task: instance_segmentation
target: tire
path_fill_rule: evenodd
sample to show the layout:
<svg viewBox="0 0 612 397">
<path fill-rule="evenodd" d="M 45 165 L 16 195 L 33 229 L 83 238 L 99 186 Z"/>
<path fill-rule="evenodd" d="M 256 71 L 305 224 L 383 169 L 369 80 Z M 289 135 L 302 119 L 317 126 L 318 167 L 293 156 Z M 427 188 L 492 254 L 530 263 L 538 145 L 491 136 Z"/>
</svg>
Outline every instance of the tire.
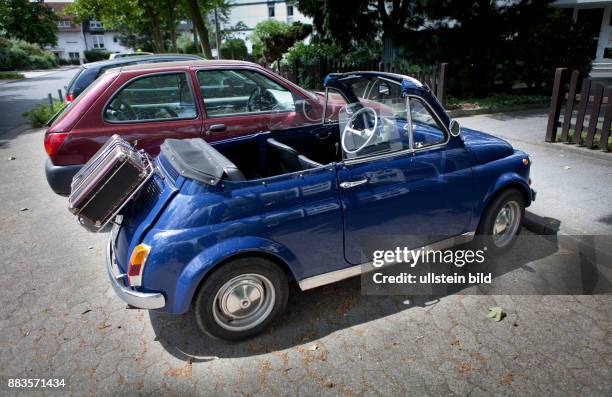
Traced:
<svg viewBox="0 0 612 397">
<path fill-rule="evenodd" d="M 517 237 L 520 232 L 525 210 L 524 198 L 520 191 L 513 189 L 508 189 L 499 194 L 487 207 L 481 218 L 476 234 L 479 240 L 476 244 L 485 246 L 490 254 L 500 254 L 509 250 L 516 241 Z M 513 213 L 511 221 L 508 216 L 509 212 L 505 212 L 506 216 L 501 214 L 502 211 L 509 211 Z M 503 227 L 504 220 L 508 220 L 504 229 Z"/>
<path fill-rule="evenodd" d="M 208 277 L 200 287 L 195 297 L 194 312 L 197 323 L 201 331 L 213 337 L 230 341 L 244 340 L 261 332 L 265 329 L 284 312 L 288 297 L 288 280 L 283 270 L 275 263 L 267 259 L 259 257 L 244 257 L 224 263 Z"/>
</svg>

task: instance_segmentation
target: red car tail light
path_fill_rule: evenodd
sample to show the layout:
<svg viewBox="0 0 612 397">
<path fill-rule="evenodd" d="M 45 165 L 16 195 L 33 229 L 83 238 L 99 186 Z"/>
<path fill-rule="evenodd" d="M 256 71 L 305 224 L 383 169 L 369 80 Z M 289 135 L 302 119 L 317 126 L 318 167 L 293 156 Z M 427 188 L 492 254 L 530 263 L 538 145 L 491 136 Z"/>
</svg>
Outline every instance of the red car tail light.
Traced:
<svg viewBox="0 0 612 397">
<path fill-rule="evenodd" d="M 72 94 L 66 94 L 66 97 L 65 98 L 67 103 L 68 103 L 72 102 L 74 98 Z"/>
<path fill-rule="evenodd" d="M 52 157 L 68 135 L 68 133 L 46 133 L 44 139 L 44 144 L 45 150 L 48 156 Z"/>
<path fill-rule="evenodd" d="M 145 263 L 147 258 L 150 251 L 150 246 L 143 244 L 138 244 L 134 249 L 130 257 L 128 266 L 127 271 L 128 280 L 130 285 L 136 287 L 141 286 L 142 280 L 142 275 Z"/>
</svg>

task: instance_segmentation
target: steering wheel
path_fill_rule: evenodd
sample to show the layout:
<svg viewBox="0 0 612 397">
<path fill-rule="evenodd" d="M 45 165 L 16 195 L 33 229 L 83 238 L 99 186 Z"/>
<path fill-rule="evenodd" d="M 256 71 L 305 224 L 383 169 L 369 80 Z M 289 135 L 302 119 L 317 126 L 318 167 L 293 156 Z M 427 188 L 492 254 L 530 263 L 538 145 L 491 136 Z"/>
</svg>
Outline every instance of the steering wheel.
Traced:
<svg viewBox="0 0 612 397">
<path fill-rule="evenodd" d="M 115 112 L 115 117 L 119 120 L 133 120 L 137 119 L 137 114 L 129 104 L 120 98 L 117 98 L 109 104 L 108 108 Z"/>
<path fill-rule="evenodd" d="M 354 113 L 349 119 L 342 133 L 341 143 L 344 151 L 349 154 L 355 154 L 364 148 L 369 145 L 375 135 L 378 125 L 378 117 L 376 111 L 370 107 L 363 107 Z M 353 150 L 349 150 L 346 145 L 346 138 L 349 133 L 356 135 L 363 139 L 364 143 Z M 354 128 L 354 123 L 360 115 L 362 118 L 364 128 L 361 130 Z M 371 113 L 374 119 L 374 124 L 371 129 L 367 128 L 369 122 L 367 113 Z"/>
<path fill-rule="evenodd" d="M 252 111 L 259 110 L 254 107 L 261 96 L 261 87 L 257 86 L 252 92 L 249 97 L 247 103 L 247 110 L 251 112 Z"/>
</svg>

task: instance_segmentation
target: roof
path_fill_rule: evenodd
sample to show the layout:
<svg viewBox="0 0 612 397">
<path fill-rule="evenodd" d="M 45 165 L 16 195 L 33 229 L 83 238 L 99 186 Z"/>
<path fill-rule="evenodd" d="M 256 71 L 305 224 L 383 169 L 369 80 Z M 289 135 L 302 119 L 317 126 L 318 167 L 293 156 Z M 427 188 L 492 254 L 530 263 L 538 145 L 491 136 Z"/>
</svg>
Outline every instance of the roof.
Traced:
<svg viewBox="0 0 612 397">
<path fill-rule="evenodd" d="M 201 57 L 196 55 L 186 54 L 156 54 L 154 55 L 133 56 L 129 57 L 122 57 L 110 60 L 105 60 L 89 63 L 82 65 L 86 68 L 99 67 L 113 66 L 112 65 L 120 66 L 124 64 L 136 62 L 144 60 L 151 60 L 153 63 L 160 59 L 185 58 L 191 59 L 193 60 L 184 62 L 191 62 L 201 60 Z M 165 64 L 174 63 L 172 62 L 166 62 Z"/>
<path fill-rule="evenodd" d="M 152 69 L 174 67 L 208 66 L 235 66 L 239 65 L 248 66 L 255 66 L 260 67 L 259 65 L 251 62 L 234 60 L 189 60 L 187 61 L 180 61 L 159 63 L 130 65 L 122 68 L 122 71 L 128 71 L 146 69 Z"/>
</svg>

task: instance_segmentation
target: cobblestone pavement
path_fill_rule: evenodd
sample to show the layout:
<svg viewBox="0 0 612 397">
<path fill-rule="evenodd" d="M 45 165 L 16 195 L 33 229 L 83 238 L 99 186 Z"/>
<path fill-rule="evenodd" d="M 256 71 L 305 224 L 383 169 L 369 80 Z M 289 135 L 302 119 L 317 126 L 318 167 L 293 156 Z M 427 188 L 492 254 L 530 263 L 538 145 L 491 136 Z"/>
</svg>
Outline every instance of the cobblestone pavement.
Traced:
<svg viewBox="0 0 612 397">
<path fill-rule="evenodd" d="M 29 131 L 18 136 L 7 135 L 0 143 L 0 199 L 1 260 L 0 297 L 0 394 L 13 394 L 6 386 L 8 377 L 66 378 L 66 390 L 70 395 L 133 393 L 143 394 L 254 395 L 442 395 L 612 395 L 612 298 L 608 296 L 447 296 L 431 300 L 396 297 L 361 296 L 359 278 L 291 296 L 287 312 L 275 326 L 265 334 L 247 342 L 231 344 L 212 340 L 199 334 L 191 316 L 175 316 L 128 309 L 114 295 L 103 269 L 104 236 L 84 232 L 66 210 L 66 199 L 54 196 L 46 185 L 43 170 L 44 156 L 41 132 Z M 502 306 L 508 315 L 499 323 L 485 317 L 489 306 Z"/>
</svg>

